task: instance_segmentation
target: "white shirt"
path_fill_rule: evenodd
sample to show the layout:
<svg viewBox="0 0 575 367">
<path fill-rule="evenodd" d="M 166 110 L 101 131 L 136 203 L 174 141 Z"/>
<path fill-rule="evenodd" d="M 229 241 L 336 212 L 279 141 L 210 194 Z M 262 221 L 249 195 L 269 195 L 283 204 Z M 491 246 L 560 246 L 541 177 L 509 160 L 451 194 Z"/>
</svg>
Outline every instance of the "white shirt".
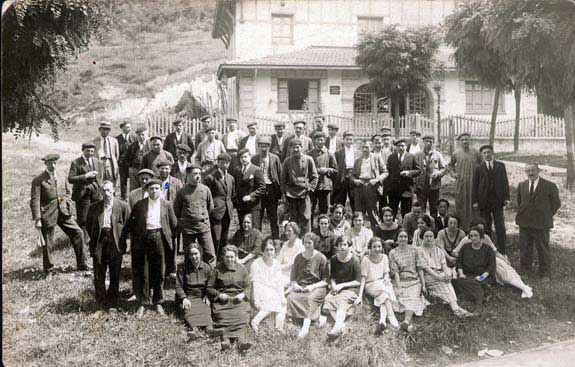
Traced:
<svg viewBox="0 0 575 367">
<path fill-rule="evenodd" d="M 411 144 L 408 152 L 413 155 L 420 152 L 421 150 L 420 144 L 419 143 L 417 144 Z"/>
<path fill-rule="evenodd" d="M 178 166 L 180 174 L 181 173 L 185 173 L 187 166 L 187 161 L 182 162 L 178 161 Z"/>
<path fill-rule="evenodd" d="M 95 166 L 91 158 L 86 158 L 84 155 L 84 159 L 86 163 L 91 169 L 91 170 L 95 170 Z"/>
<path fill-rule="evenodd" d="M 261 160 L 261 166 L 263 173 L 265 185 L 270 184 L 272 183 L 270 179 L 268 174 L 270 161 L 269 156 L 268 154 L 265 158 L 262 155 Z"/>
<path fill-rule="evenodd" d="M 101 141 L 100 157 L 105 157 L 110 158 L 111 150 L 110 152 L 111 146 L 109 138 L 110 137 L 105 137 L 107 138 L 102 138 Z"/>
<path fill-rule="evenodd" d="M 355 151 L 353 147 L 349 148 L 348 147 L 344 147 L 345 151 L 344 150 L 345 160 L 345 168 L 348 169 L 352 169 L 354 165 L 355 161 Z"/>
<path fill-rule="evenodd" d="M 102 228 L 112 228 L 111 222 L 112 212 L 113 202 L 114 204 L 113 197 L 109 204 L 108 205 L 105 201 L 104 204 L 103 221 Z"/>
<path fill-rule="evenodd" d="M 182 133 L 177 133 L 176 131 L 176 139 L 177 143 L 181 143 L 181 141 Z"/>
<path fill-rule="evenodd" d="M 533 192 L 535 192 L 538 185 L 539 180 L 539 176 L 537 179 L 533 181 L 533 188 Z M 529 185 L 528 189 L 530 190 L 531 184 L 532 181 L 530 179 L 529 181 Z"/>
<path fill-rule="evenodd" d="M 489 170 L 493 169 L 493 161 L 485 161 L 485 163 L 486 165 Z"/>
<path fill-rule="evenodd" d="M 148 230 L 161 229 L 161 221 L 160 217 L 161 211 L 161 201 L 159 198 L 156 200 L 152 200 L 151 197 L 148 201 L 148 210 L 146 224 L 146 229 Z"/>
<path fill-rule="evenodd" d="M 249 150 L 249 151 L 252 156 L 256 154 L 257 153 L 256 142 L 256 136 L 250 136 L 252 135 L 248 136 L 245 146 L 245 148 Z"/>
<path fill-rule="evenodd" d="M 226 149 L 231 150 L 237 150 L 238 148 L 238 141 L 242 138 L 244 137 L 244 133 L 243 133 L 239 130 L 236 130 L 232 131 L 228 131 L 227 139 L 226 144 Z"/>
<path fill-rule="evenodd" d="M 361 165 L 360 174 L 359 178 L 362 179 L 370 179 L 372 178 L 371 171 L 371 160 L 368 156 L 368 158 L 362 158 Z"/>
<path fill-rule="evenodd" d="M 334 153 L 336 152 L 337 144 L 337 138 L 335 135 L 334 137 L 330 137 L 330 140 L 328 149 L 330 153 Z"/>
</svg>

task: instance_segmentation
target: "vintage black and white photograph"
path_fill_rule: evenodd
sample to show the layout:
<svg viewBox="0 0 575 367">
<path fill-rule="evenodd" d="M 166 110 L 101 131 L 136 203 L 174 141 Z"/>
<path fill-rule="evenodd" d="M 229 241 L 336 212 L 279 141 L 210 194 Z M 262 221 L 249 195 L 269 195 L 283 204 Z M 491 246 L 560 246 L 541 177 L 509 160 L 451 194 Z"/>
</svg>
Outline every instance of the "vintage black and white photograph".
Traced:
<svg viewBox="0 0 575 367">
<path fill-rule="evenodd" d="M 2 365 L 7 366 L 379 367 L 570 367 L 575 365 L 575 0 L 2 0 L 1 70 L 2 78 Z"/>
</svg>

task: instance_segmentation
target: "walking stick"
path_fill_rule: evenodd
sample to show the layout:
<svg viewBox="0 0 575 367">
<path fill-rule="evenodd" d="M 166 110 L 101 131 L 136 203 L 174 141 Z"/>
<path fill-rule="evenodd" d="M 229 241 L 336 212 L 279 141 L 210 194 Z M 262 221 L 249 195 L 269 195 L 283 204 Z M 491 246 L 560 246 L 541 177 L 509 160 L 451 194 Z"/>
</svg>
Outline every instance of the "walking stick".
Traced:
<svg viewBox="0 0 575 367">
<path fill-rule="evenodd" d="M 37 230 L 39 235 L 39 246 L 43 248 L 47 246 L 41 230 L 41 227 L 36 227 Z"/>
</svg>

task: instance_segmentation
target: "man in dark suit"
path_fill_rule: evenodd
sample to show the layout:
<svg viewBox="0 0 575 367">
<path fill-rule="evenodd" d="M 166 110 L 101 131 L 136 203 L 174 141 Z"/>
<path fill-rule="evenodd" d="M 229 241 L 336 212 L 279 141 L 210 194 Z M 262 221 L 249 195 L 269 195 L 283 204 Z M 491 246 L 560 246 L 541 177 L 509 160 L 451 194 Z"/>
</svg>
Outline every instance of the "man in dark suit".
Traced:
<svg viewBox="0 0 575 367">
<path fill-rule="evenodd" d="M 276 133 L 271 135 L 271 143 L 270 152 L 278 156 L 282 162 L 286 155 L 286 152 L 284 152 L 284 141 L 290 137 L 285 135 L 285 122 L 277 122 L 273 125 Z"/>
<path fill-rule="evenodd" d="M 188 145 L 184 144 L 179 144 L 176 149 L 177 153 L 177 161 L 172 165 L 170 175 L 180 180 L 184 185 L 186 182 L 186 168 L 192 164 L 189 161 L 191 151 Z"/>
<path fill-rule="evenodd" d="M 172 241 L 173 235 L 177 228 L 177 219 L 172 206 L 169 202 L 161 198 L 161 181 L 152 178 L 145 186 L 149 196 L 136 203 L 131 212 L 127 225 L 132 240 L 131 245 L 131 251 L 134 252 L 132 265 L 134 277 L 138 279 L 134 284 L 138 287 L 133 290 L 140 305 L 137 312 L 137 317 L 141 318 L 145 311 L 145 306 L 152 302 L 156 307 L 157 312 L 161 315 L 165 314 L 162 306 L 163 298 L 163 289 L 164 244 L 173 246 Z M 153 295 L 150 303 L 150 286 L 153 291 Z"/>
<path fill-rule="evenodd" d="M 267 136 L 261 136 L 258 141 L 258 145 L 260 153 L 252 157 L 251 163 L 262 169 L 263 177 L 266 189 L 265 193 L 262 197 L 261 201 L 260 220 L 258 224 L 260 229 L 264 215 L 264 211 L 267 213 L 273 238 L 279 238 L 278 216 L 277 215 L 278 204 L 281 199 L 281 186 L 280 181 L 282 166 L 280 159 L 277 155 L 269 152 L 271 145 L 271 138 Z"/>
<path fill-rule="evenodd" d="M 553 217 L 557 212 L 561 205 L 557 186 L 553 183 L 540 177 L 539 175 L 540 171 L 537 164 L 528 164 L 525 169 L 528 179 L 520 183 L 517 190 L 517 204 L 518 210 L 516 216 L 516 222 L 519 227 L 520 243 L 520 258 L 522 270 L 530 273 L 533 259 L 533 247 L 536 247 L 538 254 L 539 272 L 542 277 L 547 277 L 551 269 L 551 259 L 549 247 L 549 234 L 550 230 L 553 226 Z"/>
<path fill-rule="evenodd" d="M 335 157 L 328 149 L 325 145 L 325 132 L 317 131 L 314 136 L 313 139 L 315 147 L 309 154 L 314 161 L 319 176 L 317 186 L 311 195 L 311 208 L 312 218 L 316 206 L 318 206 L 319 214 L 327 214 L 330 206 L 330 201 L 333 188 L 333 180 L 335 179 L 338 172 L 338 168 Z"/>
<path fill-rule="evenodd" d="M 77 222 L 84 232 L 86 240 L 87 236 L 86 224 L 88 212 L 91 204 L 100 200 L 100 184 L 103 180 L 101 168 L 101 162 L 94 157 L 95 151 L 95 145 L 92 143 L 86 143 L 82 145 L 82 156 L 74 160 L 71 164 L 67 181 L 73 185 L 72 192 L 72 199 L 75 203 Z"/>
<path fill-rule="evenodd" d="M 444 198 L 442 198 L 438 200 L 438 213 L 436 217 L 434 218 L 435 222 L 435 228 L 437 232 L 447 227 L 448 225 L 448 221 L 450 216 L 449 213 L 449 209 L 450 205 L 449 201 Z"/>
<path fill-rule="evenodd" d="M 114 197 L 114 184 L 110 181 L 103 181 L 101 188 L 101 194 L 103 199 L 91 205 L 88 216 L 87 227 L 90 237 L 89 249 L 93 260 L 95 294 L 97 303 L 103 307 L 115 307 L 118 301 L 122 257 L 126 252 L 126 234 L 123 229 L 129 220 L 130 212 L 128 204 Z M 107 292 L 105 282 L 108 268 L 110 281 Z"/>
<path fill-rule="evenodd" d="M 42 158 L 45 164 L 46 168 L 44 172 L 33 179 L 31 187 L 31 196 L 30 205 L 32 213 L 32 217 L 36 228 L 40 230 L 43 241 L 42 245 L 43 255 L 43 268 L 46 273 L 50 272 L 54 266 L 52 262 L 50 252 L 53 245 L 54 239 L 55 226 L 58 225 L 69 238 L 74 248 L 78 270 L 83 271 L 88 270 L 85 259 L 84 250 L 84 236 L 82 230 L 75 221 L 72 216 L 68 188 L 65 182 L 59 187 L 56 179 L 55 172 L 56 162 L 60 158 L 58 154 L 49 154 Z"/>
<path fill-rule="evenodd" d="M 260 229 L 260 218 L 261 200 L 266 191 L 266 187 L 262 170 L 258 167 L 251 163 L 251 157 L 250 152 L 246 149 L 241 149 L 238 154 L 240 161 L 240 167 L 235 171 L 236 193 L 236 197 L 235 208 L 237 209 L 238 217 L 241 223 L 245 214 L 251 213 L 253 222 L 255 228 Z"/>
<path fill-rule="evenodd" d="M 334 185 L 334 203 L 344 205 L 345 207 L 348 196 L 353 211 L 355 207 L 355 204 L 353 195 L 354 187 L 352 180 L 353 167 L 357 158 L 359 157 L 359 153 L 355 149 L 353 144 L 354 140 L 354 134 L 350 130 L 343 133 L 344 143 L 344 147 L 335 153 L 336 162 L 338 169 L 338 173 Z"/>
<path fill-rule="evenodd" d="M 214 204 L 214 208 L 209 214 L 211 233 L 217 255 L 220 251 L 227 243 L 229 230 L 234 208 L 233 203 L 235 199 L 235 178 L 229 173 L 229 169 L 232 159 L 231 155 L 227 153 L 222 153 L 217 158 L 217 164 L 214 170 L 204 178 L 204 183 L 208 188 L 212 194 Z"/>
<path fill-rule="evenodd" d="M 294 135 L 293 135 L 286 139 L 284 139 L 284 143 L 283 152 L 284 156 L 282 162 L 291 155 L 291 140 L 297 138 L 301 140 L 302 144 L 302 149 L 301 153 L 307 155 L 313 148 L 313 144 L 312 139 L 305 135 L 306 121 L 302 120 L 298 120 L 293 122 L 294 131 Z"/>
<path fill-rule="evenodd" d="M 120 184 L 121 194 L 122 200 L 127 200 L 128 192 L 129 166 L 128 156 L 128 152 L 129 146 L 133 143 L 137 141 L 137 136 L 131 130 L 131 123 L 129 120 L 125 120 L 120 123 L 120 127 L 122 131 L 122 133 L 115 137 L 118 142 L 119 148 L 118 168 L 119 167 Z"/>
<path fill-rule="evenodd" d="M 249 134 L 246 136 L 240 139 L 238 147 L 239 150 L 248 149 L 252 157 L 257 154 L 257 143 L 258 139 L 257 128 L 257 122 L 249 122 L 247 126 Z"/>
<path fill-rule="evenodd" d="M 400 139 L 395 142 L 397 151 L 389 156 L 387 166 L 389 175 L 386 182 L 388 190 L 389 203 L 396 216 L 401 204 L 401 214 L 404 216 L 411 211 L 411 207 L 414 188 L 414 178 L 420 174 L 420 167 L 416 157 L 406 152 L 406 147 L 407 141 L 404 139 Z"/>
<path fill-rule="evenodd" d="M 328 124 L 328 135 L 325 141 L 325 145 L 331 154 L 335 154 L 339 150 L 343 149 L 343 143 L 342 139 L 338 135 L 339 127 L 335 124 Z"/>
<path fill-rule="evenodd" d="M 129 166 L 130 177 L 129 182 L 130 191 L 140 187 L 140 183 L 138 177 L 138 172 L 142 169 L 141 165 L 144 154 L 148 153 L 151 149 L 149 140 L 146 139 L 146 128 L 143 126 L 136 128 L 136 134 L 137 140 L 131 144 L 128 148 L 127 155 L 126 159 Z"/>
<path fill-rule="evenodd" d="M 509 184 L 505 164 L 499 161 L 494 160 L 494 156 L 493 147 L 489 145 L 484 145 L 479 149 L 485 161 L 476 167 L 473 175 L 472 190 L 472 201 L 474 210 L 480 210 L 480 213 L 485 222 L 485 233 L 492 238 L 492 222 L 495 226 L 496 236 L 496 246 L 499 252 L 504 255 L 506 254 L 506 231 L 504 213 L 504 208 L 509 202 Z"/>
<path fill-rule="evenodd" d="M 190 150 L 190 157 L 193 153 L 195 148 L 194 143 L 192 136 L 183 130 L 183 121 L 181 118 L 177 118 L 173 123 L 175 130 L 167 135 L 164 141 L 163 146 L 163 150 L 168 151 L 173 157 L 177 157 L 177 146 L 181 144 L 185 144 Z"/>
<path fill-rule="evenodd" d="M 421 169 L 421 173 L 416 179 L 416 188 L 417 200 L 421 203 L 424 213 L 429 203 L 429 213 L 432 218 L 437 217 L 437 203 L 440 196 L 441 182 L 442 178 L 447 172 L 447 166 L 440 152 L 434 149 L 434 137 L 431 135 L 427 135 L 422 138 L 423 144 L 423 149 L 419 152 L 415 154 L 415 156 Z"/>
</svg>

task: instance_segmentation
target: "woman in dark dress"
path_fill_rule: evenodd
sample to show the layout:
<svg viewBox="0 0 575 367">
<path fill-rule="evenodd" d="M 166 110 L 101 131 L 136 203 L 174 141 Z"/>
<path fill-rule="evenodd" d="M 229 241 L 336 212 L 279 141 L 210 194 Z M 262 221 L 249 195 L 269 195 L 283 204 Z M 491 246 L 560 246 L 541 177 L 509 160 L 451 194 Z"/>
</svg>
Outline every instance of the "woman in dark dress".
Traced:
<svg viewBox="0 0 575 367">
<path fill-rule="evenodd" d="M 315 233 L 318 235 L 319 239 L 316 249 L 326 256 L 327 259 L 330 259 L 335 253 L 335 245 L 336 235 L 330 229 L 330 217 L 326 214 L 322 214 L 318 216 L 318 228 Z"/>
<path fill-rule="evenodd" d="M 228 245 L 223 248 L 222 253 L 223 261 L 219 262 L 208 280 L 207 291 L 211 304 L 212 316 L 215 328 L 221 335 L 222 340 L 221 345 L 222 351 L 230 349 L 232 343 L 237 343 L 239 351 L 244 351 L 250 348 L 252 344 L 240 342 L 246 333 L 249 321 L 250 306 L 246 295 L 249 294 L 251 284 L 248 272 L 243 265 L 237 263 L 238 249 L 232 245 Z"/>
<path fill-rule="evenodd" d="M 249 270 L 251 264 L 255 259 L 261 255 L 261 247 L 264 237 L 264 235 L 257 229 L 253 227 L 253 220 L 251 214 L 246 214 L 243 219 L 241 225 L 230 241 L 230 244 L 236 246 L 238 250 L 238 256 L 237 263 L 245 266 Z"/>
<path fill-rule="evenodd" d="M 397 234 L 401 227 L 395 220 L 393 210 L 389 207 L 384 207 L 381 211 L 381 220 L 378 216 L 374 218 L 380 219 L 375 227 L 373 233 L 375 237 L 377 237 L 381 239 L 384 246 L 384 250 L 386 255 L 395 247 L 395 238 Z"/>
<path fill-rule="evenodd" d="M 454 215 L 450 215 L 447 221 L 447 227 L 439 231 L 437 235 L 437 246 L 442 249 L 445 255 L 449 267 L 455 267 L 456 255 L 452 253 L 458 246 L 462 240 L 466 235 L 464 231 L 459 228 L 459 218 Z"/>
</svg>

